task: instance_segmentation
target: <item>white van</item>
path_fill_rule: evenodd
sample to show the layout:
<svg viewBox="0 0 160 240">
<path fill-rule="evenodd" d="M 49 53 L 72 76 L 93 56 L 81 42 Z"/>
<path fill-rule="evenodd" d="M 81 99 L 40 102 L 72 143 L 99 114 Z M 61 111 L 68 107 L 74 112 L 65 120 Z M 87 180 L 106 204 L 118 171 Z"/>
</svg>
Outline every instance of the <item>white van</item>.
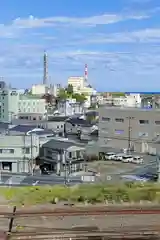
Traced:
<svg viewBox="0 0 160 240">
<path fill-rule="evenodd" d="M 127 155 L 123 156 L 122 162 L 127 163 L 131 163 L 133 160 L 133 156 L 131 155 Z"/>
<path fill-rule="evenodd" d="M 118 161 L 122 161 L 123 157 L 125 157 L 127 155 L 123 153 L 119 153 L 115 155 L 115 160 Z"/>
<path fill-rule="evenodd" d="M 114 152 L 109 152 L 105 154 L 105 159 L 108 160 L 113 160 L 116 155 Z"/>
<path fill-rule="evenodd" d="M 143 164 L 143 158 L 139 156 L 134 156 L 132 162 L 132 163 L 139 164 Z"/>
</svg>

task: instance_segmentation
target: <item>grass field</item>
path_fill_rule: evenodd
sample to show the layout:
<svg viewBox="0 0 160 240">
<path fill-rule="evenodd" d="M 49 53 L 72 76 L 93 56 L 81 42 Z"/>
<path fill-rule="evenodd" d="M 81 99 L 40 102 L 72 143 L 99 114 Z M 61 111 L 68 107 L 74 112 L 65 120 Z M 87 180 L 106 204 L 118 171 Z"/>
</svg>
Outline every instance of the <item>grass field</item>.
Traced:
<svg viewBox="0 0 160 240">
<path fill-rule="evenodd" d="M 25 205 L 25 206 L 29 205 L 33 205 L 49 203 L 55 204 L 55 199 L 59 201 L 71 201 L 75 203 L 79 202 L 80 203 L 86 202 L 95 204 L 96 203 L 103 203 L 107 201 L 110 202 L 132 202 L 149 201 L 153 202 L 154 201 L 160 203 L 160 184 L 155 183 L 153 184 L 135 184 L 127 183 L 129 184 L 117 185 L 95 184 L 77 185 L 72 187 L 60 186 L 58 185 L 53 187 L 49 186 L 37 187 L 29 187 L 7 188 L 0 188 L 0 195 L 4 197 L 10 204 Z"/>
</svg>

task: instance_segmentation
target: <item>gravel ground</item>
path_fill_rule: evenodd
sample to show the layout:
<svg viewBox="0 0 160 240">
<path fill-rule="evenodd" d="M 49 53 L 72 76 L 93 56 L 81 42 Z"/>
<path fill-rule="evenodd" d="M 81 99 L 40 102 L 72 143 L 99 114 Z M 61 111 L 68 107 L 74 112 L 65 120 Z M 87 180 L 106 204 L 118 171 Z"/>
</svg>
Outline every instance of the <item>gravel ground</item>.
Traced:
<svg viewBox="0 0 160 240">
<path fill-rule="evenodd" d="M 21 227 L 22 231 L 25 229 L 30 231 L 36 229 L 34 228 L 38 228 L 42 231 L 45 228 L 53 229 L 54 228 L 67 228 L 87 226 L 96 226 L 101 229 L 106 229 L 111 230 L 117 228 L 127 228 L 125 227 L 133 228 L 137 228 L 137 229 L 141 227 L 147 229 L 153 227 L 158 227 L 160 220 L 160 215 L 127 215 L 115 216 L 111 215 L 113 216 L 84 216 L 62 217 L 44 217 L 46 216 L 38 217 L 32 217 L 24 219 L 25 218 L 19 218 L 14 221 L 14 229 L 17 229 L 17 227 Z"/>
</svg>

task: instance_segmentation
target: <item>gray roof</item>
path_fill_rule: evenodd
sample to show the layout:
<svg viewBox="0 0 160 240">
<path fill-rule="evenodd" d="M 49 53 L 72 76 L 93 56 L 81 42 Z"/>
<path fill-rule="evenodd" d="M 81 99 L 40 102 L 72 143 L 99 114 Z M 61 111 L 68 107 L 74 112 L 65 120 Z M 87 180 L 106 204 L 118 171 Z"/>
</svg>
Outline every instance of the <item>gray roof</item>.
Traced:
<svg viewBox="0 0 160 240">
<path fill-rule="evenodd" d="M 13 131 L 26 133 L 33 130 L 34 129 L 38 127 L 35 125 L 18 125 L 10 129 L 10 131 Z"/>
<path fill-rule="evenodd" d="M 53 139 L 47 142 L 48 143 L 43 144 L 43 148 L 52 148 L 60 150 L 65 149 L 63 150 L 67 149 L 66 150 L 72 146 L 82 147 L 82 145 L 77 143 L 74 143 L 70 141 L 65 140 L 67 141 L 65 141 L 57 139 Z"/>
<path fill-rule="evenodd" d="M 0 122 L 0 129 L 4 129 L 4 130 L 8 129 L 9 125 L 9 123 Z"/>
<path fill-rule="evenodd" d="M 66 121 L 66 122 L 71 123 L 73 125 L 77 125 L 84 126 L 85 128 L 85 126 L 89 127 L 90 125 L 90 127 L 94 125 L 92 124 L 91 124 L 86 120 L 78 118 L 71 118 L 67 120 Z"/>
<path fill-rule="evenodd" d="M 49 116 L 48 119 L 49 123 L 50 121 L 55 122 L 62 122 L 66 120 L 66 118 L 67 120 L 69 116 Z"/>
</svg>

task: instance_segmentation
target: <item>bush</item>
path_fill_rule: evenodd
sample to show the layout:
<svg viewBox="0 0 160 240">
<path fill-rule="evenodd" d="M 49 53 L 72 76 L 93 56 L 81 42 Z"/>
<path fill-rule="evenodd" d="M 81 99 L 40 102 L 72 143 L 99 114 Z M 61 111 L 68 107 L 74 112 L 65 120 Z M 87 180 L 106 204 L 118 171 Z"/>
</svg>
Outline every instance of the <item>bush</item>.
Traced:
<svg viewBox="0 0 160 240">
<path fill-rule="evenodd" d="M 125 202 L 140 202 L 141 200 L 146 201 L 155 201 L 160 202 L 160 185 L 156 183 L 150 184 L 131 184 L 127 184 L 119 185 L 95 184 L 85 184 L 77 185 L 72 187 L 60 186 L 61 185 L 53 186 L 29 187 L 7 188 L 0 188 L 0 194 L 4 196 L 8 200 L 12 203 L 28 205 L 50 203 L 55 203 L 55 199 L 58 199 L 58 201 L 63 201 L 82 202 L 86 202 L 94 204 L 100 202 L 102 203 L 106 201 L 112 202 L 114 201 L 118 203 L 122 201 Z"/>
</svg>

